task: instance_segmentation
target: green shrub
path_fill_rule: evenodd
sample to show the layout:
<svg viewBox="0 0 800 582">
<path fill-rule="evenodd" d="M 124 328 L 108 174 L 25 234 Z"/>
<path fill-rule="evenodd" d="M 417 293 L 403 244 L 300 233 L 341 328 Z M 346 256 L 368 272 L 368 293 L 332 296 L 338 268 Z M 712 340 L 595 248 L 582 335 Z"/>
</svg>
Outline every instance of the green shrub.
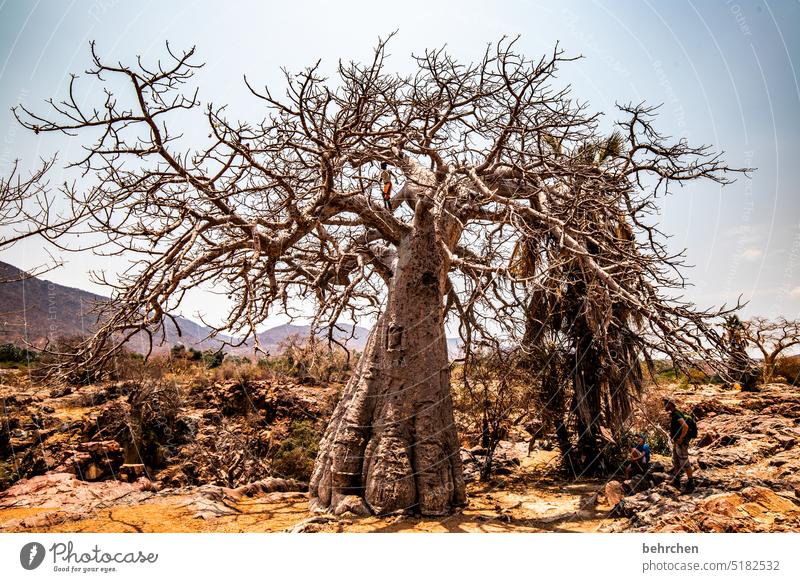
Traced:
<svg viewBox="0 0 800 582">
<path fill-rule="evenodd" d="M 219 367 L 222 363 L 225 357 L 225 353 L 221 350 L 215 350 L 209 349 L 202 352 L 202 360 L 204 364 L 207 368 L 211 369 Z"/>
<path fill-rule="evenodd" d="M 681 384 L 686 385 L 696 386 L 707 383 L 709 381 L 709 377 L 706 373 L 699 369 L 695 368 L 690 368 L 686 374 L 681 376 Z"/>
<path fill-rule="evenodd" d="M 285 478 L 291 478 L 306 482 L 310 480 L 319 445 L 320 435 L 314 427 L 313 423 L 309 421 L 293 421 L 290 426 L 287 437 L 282 441 L 272 459 L 272 469 L 274 475 Z"/>
<path fill-rule="evenodd" d="M 16 471 L 13 463 L 6 461 L 0 461 L 0 491 L 5 490 L 18 480 L 19 476 Z"/>
<path fill-rule="evenodd" d="M 675 381 L 679 379 L 679 374 L 674 368 L 670 368 L 656 373 L 655 376 L 657 382 L 662 383 L 669 383 Z"/>
<path fill-rule="evenodd" d="M 174 344 L 170 350 L 170 359 L 174 362 L 179 361 L 200 362 L 203 358 L 203 352 L 191 347 L 187 349 L 183 344 Z"/>
<path fill-rule="evenodd" d="M 27 364 L 30 362 L 36 361 L 37 357 L 36 353 L 25 348 L 20 348 L 10 343 L 3 344 L 0 344 L 0 363 L 7 364 Z"/>
</svg>

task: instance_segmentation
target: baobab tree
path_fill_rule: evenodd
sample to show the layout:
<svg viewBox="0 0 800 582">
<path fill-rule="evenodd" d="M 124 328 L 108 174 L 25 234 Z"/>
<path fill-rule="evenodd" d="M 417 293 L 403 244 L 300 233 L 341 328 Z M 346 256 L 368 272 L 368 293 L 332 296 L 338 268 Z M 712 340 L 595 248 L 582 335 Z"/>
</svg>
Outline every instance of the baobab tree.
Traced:
<svg viewBox="0 0 800 582">
<path fill-rule="evenodd" d="M 759 350 L 764 360 L 762 375 L 762 381 L 767 384 L 773 380 L 775 373 L 775 365 L 778 358 L 782 353 L 800 344 L 800 321 L 787 319 L 783 317 L 772 320 L 762 317 L 755 317 L 743 323 L 743 332 L 749 342 Z"/>
<path fill-rule="evenodd" d="M 650 110 L 639 105 L 623 108 L 631 134 L 600 172 L 578 152 L 580 144 L 599 140 L 598 117 L 554 84 L 557 67 L 567 60 L 559 49 L 535 62 L 517 53 L 513 40 L 493 44 L 473 63 L 461 64 L 443 50 L 429 50 L 414 58 L 416 72 L 405 77 L 386 70 L 386 42 L 381 40 L 368 63 L 339 63 L 331 81 L 322 75 L 319 63 L 296 74 L 286 73 L 283 95 L 245 80 L 247 87 L 264 108 L 264 118 L 254 122 L 232 120 L 225 108 L 206 104 L 203 117 L 209 132 L 205 144 L 185 145 L 174 125 L 201 107 L 197 90 L 187 88 L 197 66 L 193 51 L 174 53 L 156 65 L 105 63 L 92 45 L 93 68 L 87 74 L 105 87 L 95 107 L 76 102 L 73 89 L 46 114 L 22 106 L 14 113 L 30 130 L 93 136 L 85 157 L 74 162 L 93 178 L 91 186 L 69 194 L 75 206 L 88 209 L 87 225 L 109 238 L 98 250 L 130 259 L 132 265 L 114 278 L 97 277 L 113 289 L 96 332 L 73 353 L 76 363 L 109 359 L 134 334 L 145 332 L 153 343 L 163 339 L 173 311 L 189 289 L 210 285 L 227 292 L 231 306 L 224 323 L 214 328 L 257 342 L 255 331 L 276 309 L 293 316 L 298 298 L 314 304 L 313 328 L 331 330 L 342 317 L 375 319 L 367 345 L 323 436 L 310 485 L 313 507 L 337 513 L 415 511 L 428 515 L 443 515 L 466 501 L 453 415 L 445 325 L 448 315 L 456 320 L 468 354 L 474 342 L 502 344 L 512 321 L 519 321 L 532 289 L 550 290 L 578 269 L 590 281 L 585 301 L 625 305 L 633 318 L 647 309 L 667 279 L 658 273 L 676 267 L 672 258 L 645 240 L 641 248 L 584 219 L 586 208 L 603 218 L 626 216 L 630 227 L 646 238 L 655 231 L 641 222 L 650 208 L 635 197 L 649 174 L 655 185 L 707 176 L 723 181 L 727 168 L 705 148 L 691 148 L 682 141 L 665 147 L 651 127 Z M 522 240 L 549 247 L 553 255 L 531 275 L 519 275 L 510 267 L 514 246 Z M 680 336 L 676 351 L 702 340 L 691 325 L 668 311 L 648 319 L 661 338 Z M 397 179 L 388 208 L 381 201 L 377 168 L 385 162 Z M 552 143 L 568 153 L 556 156 Z"/>
</svg>

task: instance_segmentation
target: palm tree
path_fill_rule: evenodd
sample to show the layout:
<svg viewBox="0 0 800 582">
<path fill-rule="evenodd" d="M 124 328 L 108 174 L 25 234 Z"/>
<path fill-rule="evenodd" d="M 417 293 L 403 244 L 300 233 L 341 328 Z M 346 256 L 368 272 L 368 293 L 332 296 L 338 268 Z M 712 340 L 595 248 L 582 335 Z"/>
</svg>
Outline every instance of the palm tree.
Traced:
<svg viewBox="0 0 800 582">
<path fill-rule="evenodd" d="M 546 263 L 550 276 L 544 282 L 536 281 L 537 288 L 531 292 L 527 307 L 525 331 L 522 342 L 528 367 L 537 373 L 543 416 L 556 434 L 565 468 L 575 476 L 603 473 L 608 465 L 601 437 L 601 426 L 622 427 L 631 414 L 632 398 L 641 393 L 643 382 L 641 359 L 644 352 L 638 329 L 641 321 L 624 306 L 608 302 L 602 291 L 603 283 L 584 270 L 576 258 L 567 257 L 556 240 L 519 240 L 513 252 L 510 268 L 516 277 L 534 280 Z M 615 132 L 606 139 L 581 144 L 573 154 L 573 160 L 590 168 L 598 168 L 606 161 L 622 154 L 623 142 L 621 134 Z M 621 215 L 610 216 L 589 210 L 578 209 L 589 230 L 603 230 L 620 240 L 633 242 L 633 230 Z M 590 243 L 586 246 L 597 262 L 606 263 L 597 245 Z M 556 153 L 564 155 L 562 145 L 548 135 L 544 140 Z M 584 185 L 577 180 L 570 188 L 579 189 Z"/>
</svg>

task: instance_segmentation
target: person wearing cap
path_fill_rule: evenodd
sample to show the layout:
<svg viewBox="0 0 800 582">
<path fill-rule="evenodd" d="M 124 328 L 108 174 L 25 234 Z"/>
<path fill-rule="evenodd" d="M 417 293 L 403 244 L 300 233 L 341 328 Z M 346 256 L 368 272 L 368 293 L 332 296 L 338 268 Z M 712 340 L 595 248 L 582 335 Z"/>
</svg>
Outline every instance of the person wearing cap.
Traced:
<svg viewBox="0 0 800 582">
<path fill-rule="evenodd" d="M 625 469 L 626 478 L 629 480 L 632 474 L 646 474 L 650 464 L 651 451 L 649 445 L 646 441 L 646 434 L 639 434 L 637 437 L 637 444 L 631 448 L 631 455 Z"/>
<path fill-rule="evenodd" d="M 662 402 L 666 411 L 670 413 L 670 435 L 672 442 L 672 459 L 673 463 L 671 484 L 675 487 L 679 488 L 682 474 L 685 470 L 687 477 L 686 489 L 691 491 L 694 487 L 693 471 L 689 459 L 689 425 L 686 421 L 686 415 L 678 409 L 674 401 L 668 398 L 664 398 Z"/>
</svg>

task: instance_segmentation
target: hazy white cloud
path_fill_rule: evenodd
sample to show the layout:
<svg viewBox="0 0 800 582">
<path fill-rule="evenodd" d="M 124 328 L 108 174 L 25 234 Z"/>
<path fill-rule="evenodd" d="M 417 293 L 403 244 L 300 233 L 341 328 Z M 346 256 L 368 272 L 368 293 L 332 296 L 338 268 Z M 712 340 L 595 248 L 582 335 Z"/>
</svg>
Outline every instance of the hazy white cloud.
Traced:
<svg viewBox="0 0 800 582">
<path fill-rule="evenodd" d="M 761 249 L 753 248 L 747 248 L 742 252 L 741 257 L 746 260 L 751 261 L 755 261 L 763 256 L 763 252 Z"/>
<path fill-rule="evenodd" d="M 798 287 L 795 287 L 789 291 L 789 296 L 790 296 L 794 298 L 800 298 L 800 286 L 796 286 Z"/>
<path fill-rule="evenodd" d="M 752 225 L 748 224 L 746 225 L 739 225 L 726 229 L 727 234 L 733 237 L 735 237 L 740 244 L 752 244 L 762 240 L 762 227 L 758 225 Z"/>
</svg>

